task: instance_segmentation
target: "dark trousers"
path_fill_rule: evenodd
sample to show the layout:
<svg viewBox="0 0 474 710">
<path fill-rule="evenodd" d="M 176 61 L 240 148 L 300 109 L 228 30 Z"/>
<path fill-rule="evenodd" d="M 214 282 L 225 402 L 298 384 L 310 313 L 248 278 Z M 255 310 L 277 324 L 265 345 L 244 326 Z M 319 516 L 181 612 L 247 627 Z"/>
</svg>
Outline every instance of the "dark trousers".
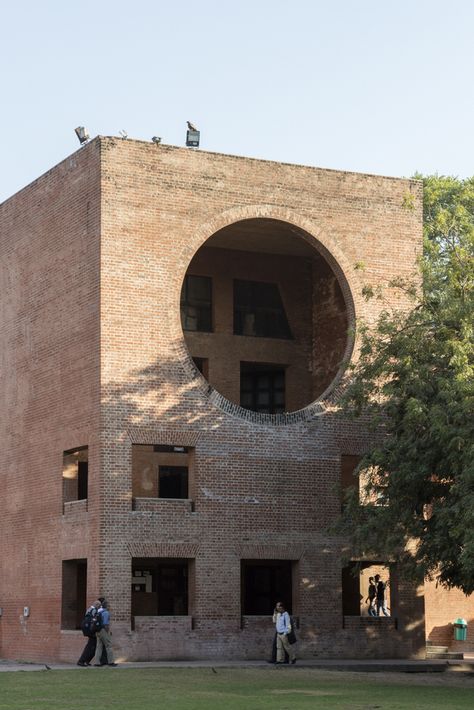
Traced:
<svg viewBox="0 0 474 710">
<path fill-rule="evenodd" d="M 77 663 L 91 663 L 91 662 L 95 655 L 96 649 L 97 641 L 95 633 L 93 637 L 89 637 L 81 655 Z M 101 664 L 107 664 L 107 656 L 104 647 L 101 659 Z"/>
<path fill-rule="evenodd" d="M 97 639 L 96 641 L 95 633 L 93 637 L 89 637 L 81 655 L 77 663 L 90 663 L 94 657 L 96 649 Z"/>
</svg>

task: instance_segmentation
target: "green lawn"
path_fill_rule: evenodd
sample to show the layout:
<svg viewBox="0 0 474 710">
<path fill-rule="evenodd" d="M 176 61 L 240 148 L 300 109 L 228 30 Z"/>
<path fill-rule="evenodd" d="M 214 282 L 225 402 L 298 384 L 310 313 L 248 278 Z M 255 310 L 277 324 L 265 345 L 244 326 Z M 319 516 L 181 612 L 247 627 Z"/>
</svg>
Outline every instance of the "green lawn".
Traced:
<svg viewBox="0 0 474 710">
<path fill-rule="evenodd" d="M 300 668 L 278 668 L 270 667 L 254 669 L 216 669 L 215 673 L 211 668 L 187 669 L 128 669 L 113 668 L 55 671 L 0 672 L 0 710 L 104 710 L 110 708 L 121 710 L 147 710 L 152 707 L 167 710 L 285 710 L 344 708 L 346 710 L 405 709 L 453 710 L 474 707 L 474 677 L 461 674 L 364 674 L 333 672 Z"/>
</svg>

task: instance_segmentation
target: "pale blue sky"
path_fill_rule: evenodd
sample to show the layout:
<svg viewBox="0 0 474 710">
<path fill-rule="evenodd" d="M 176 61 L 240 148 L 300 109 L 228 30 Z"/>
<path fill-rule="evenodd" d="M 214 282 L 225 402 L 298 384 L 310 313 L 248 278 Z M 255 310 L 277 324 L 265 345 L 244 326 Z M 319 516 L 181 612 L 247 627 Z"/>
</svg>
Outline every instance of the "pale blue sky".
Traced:
<svg viewBox="0 0 474 710">
<path fill-rule="evenodd" d="M 177 0 L 173 2 L 161 0 L 4 0 L 0 4 L 0 60 L 2 109 L 0 113 L 0 202 L 79 148 L 73 128 L 84 124 L 92 135 L 116 135 L 125 128 L 130 137 L 148 141 L 152 135 L 161 135 L 165 144 L 184 145 L 187 118 L 201 129 L 201 149 L 330 168 L 407 177 L 416 171 L 469 176 L 474 174 L 474 79 L 474 2 L 470 0 L 316 0 Z"/>
</svg>

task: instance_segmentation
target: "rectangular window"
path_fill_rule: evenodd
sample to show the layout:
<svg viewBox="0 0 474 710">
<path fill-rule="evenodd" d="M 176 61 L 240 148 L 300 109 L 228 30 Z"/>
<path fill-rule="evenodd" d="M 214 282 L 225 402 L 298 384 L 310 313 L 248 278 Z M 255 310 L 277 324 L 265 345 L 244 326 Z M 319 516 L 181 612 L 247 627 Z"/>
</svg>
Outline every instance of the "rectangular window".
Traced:
<svg viewBox="0 0 474 710">
<path fill-rule="evenodd" d="M 184 281 L 181 293 L 181 319 L 183 330 L 188 331 L 212 332 L 212 278 L 203 276 L 186 275 Z"/>
<path fill-rule="evenodd" d="M 354 476 L 354 472 L 362 458 L 360 456 L 352 455 L 341 455 L 341 508 L 343 508 L 346 495 L 350 489 L 354 489 L 359 490 L 359 476 Z"/>
<path fill-rule="evenodd" d="M 285 371 L 284 366 L 261 363 L 242 363 L 240 377 L 240 403 L 243 408 L 262 413 L 276 414 L 285 412 Z"/>
<path fill-rule="evenodd" d="M 132 498 L 187 499 L 191 498 L 192 476 L 194 457 L 194 450 L 184 446 L 162 445 L 137 445 L 132 445 Z"/>
<path fill-rule="evenodd" d="M 234 280 L 234 334 L 239 335 L 287 339 L 291 339 L 292 335 L 277 284 L 248 281 Z"/>
<path fill-rule="evenodd" d="M 241 560 L 241 607 L 243 615 L 271 615 L 277 601 L 281 601 L 288 612 L 292 614 L 292 569 L 293 563 L 289 561 L 269 560 Z"/>
<path fill-rule="evenodd" d="M 63 452 L 63 470 L 62 474 L 63 482 L 63 503 L 87 499 L 88 495 L 88 446 L 83 446 Z"/>
<path fill-rule="evenodd" d="M 354 489 L 358 496 L 360 505 L 367 505 L 384 506 L 389 504 L 387 489 L 388 483 L 387 476 L 374 467 L 362 468 L 355 477 L 354 473 L 361 460 L 361 456 L 349 455 L 341 455 L 341 508 L 343 508 L 346 495 L 350 489 Z M 369 481 L 377 483 L 379 487 L 378 491 L 371 490 L 367 491 L 366 486 Z"/>
<path fill-rule="evenodd" d="M 86 609 L 87 579 L 87 559 L 74 559 L 62 561 L 62 589 L 61 612 L 61 628 L 71 630 L 80 629 L 82 619 Z"/>
<path fill-rule="evenodd" d="M 189 615 L 189 583 L 191 560 L 183 559 L 141 558 L 133 558 L 132 563 L 132 616 L 172 616 Z"/>
</svg>

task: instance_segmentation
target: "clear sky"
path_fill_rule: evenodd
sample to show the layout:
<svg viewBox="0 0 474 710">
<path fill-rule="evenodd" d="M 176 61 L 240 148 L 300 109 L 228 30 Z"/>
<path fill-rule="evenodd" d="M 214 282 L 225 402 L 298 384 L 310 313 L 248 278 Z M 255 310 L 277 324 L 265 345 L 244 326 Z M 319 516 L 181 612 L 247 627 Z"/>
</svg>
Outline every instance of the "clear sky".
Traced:
<svg viewBox="0 0 474 710">
<path fill-rule="evenodd" d="M 464 177 L 474 175 L 474 0 L 464 0 L 156 0 L 0 0 L 0 38 L 1 105 L 0 118 L 0 202 L 79 148 L 73 128 L 84 124 L 93 135 L 115 135 L 124 128 L 132 139 L 148 140 L 158 134 L 167 144 L 184 145 L 187 118 L 201 129 L 201 148 L 205 150 L 346 170 L 398 176 L 436 172 Z"/>
</svg>

